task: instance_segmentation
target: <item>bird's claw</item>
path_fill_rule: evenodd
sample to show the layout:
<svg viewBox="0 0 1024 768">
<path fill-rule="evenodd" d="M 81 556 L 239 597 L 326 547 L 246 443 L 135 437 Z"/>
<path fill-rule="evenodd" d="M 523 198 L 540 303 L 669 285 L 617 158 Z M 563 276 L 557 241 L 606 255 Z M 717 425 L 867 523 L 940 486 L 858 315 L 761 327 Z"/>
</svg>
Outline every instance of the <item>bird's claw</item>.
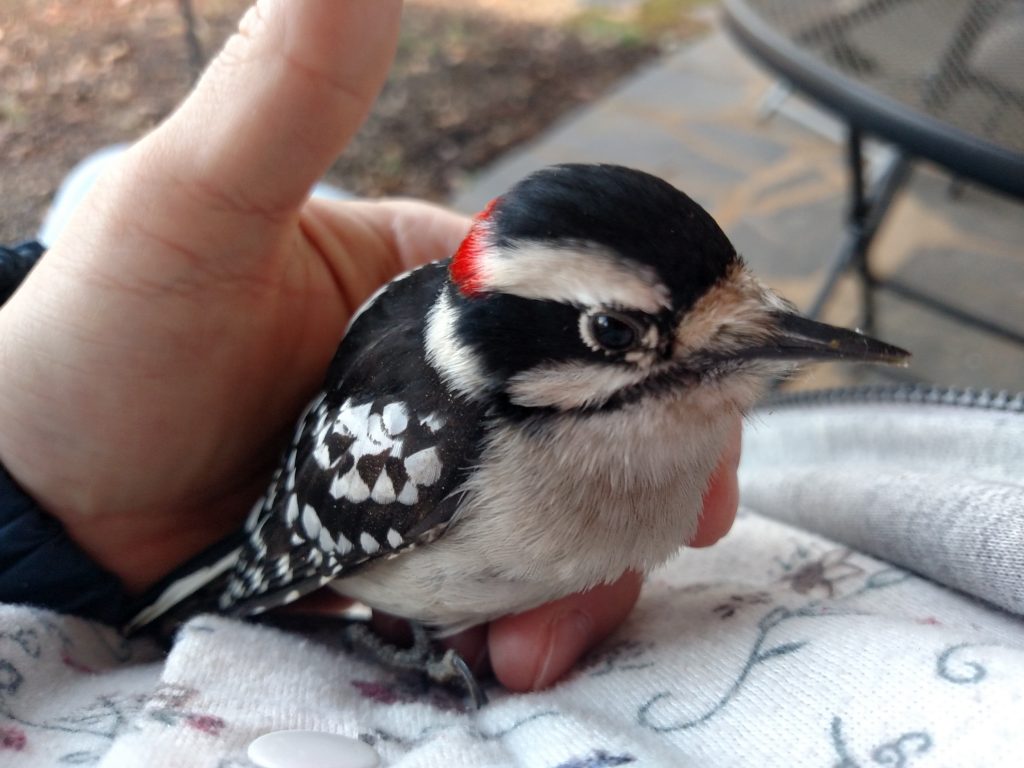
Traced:
<svg viewBox="0 0 1024 768">
<path fill-rule="evenodd" d="M 410 622 L 413 635 L 413 644 L 407 648 L 398 647 L 383 640 L 364 623 L 358 622 L 346 626 L 346 637 L 350 644 L 366 652 L 383 665 L 393 670 L 415 672 L 426 675 L 432 682 L 447 686 L 456 681 L 466 690 L 476 709 L 482 708 L 489 700 L 465 660 L 452 649 L 448 649 L 440 656 L 423 626 Z"/>
</svg>

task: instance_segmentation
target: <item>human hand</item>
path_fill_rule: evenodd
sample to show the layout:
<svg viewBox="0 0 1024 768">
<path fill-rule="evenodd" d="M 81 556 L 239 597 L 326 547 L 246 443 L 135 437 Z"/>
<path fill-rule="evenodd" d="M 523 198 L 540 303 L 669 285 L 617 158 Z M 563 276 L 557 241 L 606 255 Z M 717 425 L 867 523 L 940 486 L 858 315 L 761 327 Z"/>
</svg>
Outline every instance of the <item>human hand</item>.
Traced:
<svg viewBox="0 0 1024 768">
<path fill-rule="evenodd" d="M 461 218 L 430 207 L 411 204 L 303 205 L 309 190 L 361 123 L 384 80 L 396 41 L 400 2 L 338 3 L 329 0 L 259 2 L 178 112 L 136 146 L 99 182 L 46 256 L 0 313 L 0 424 L 0 459 L 28 492 L 57 517 L 86 552 L 120 577 L 129 590 L 140 591 L 192 554 L 235 528 L 263 487 L 298 412 L 318 387 L 351 312 L 381 283 L 406 267 L 451 251 L 466 229 Z"/>
<path fill-rule="evenodd" d="M 181 562 L 237 527 L 262 490 L 297 415 L 319 385 L 352 311 L 382 282 L 413 265 L 451 254 L 467 228 L 466 220 L 435 207 L 413 202 L 349 203 L 305 202 L 309 190 L 362 122 L 386 74 L 396 41 L 400 2 L 338 3 L 333 0 L 265 0 L 255 7 L 184 105 L 101 180 L 56 243 L 0 314 L 0 459 L 19 483 L 64 524 L 69 534 L 91 557 L 118 576 L 129 590 L 139 593 Z M 513 689 L 548 684 L 561 666 L 549 663 L 540 677 L 524 671 L 532 663 L 531 650 L 546 645 L 551 612 L 595 601 L 594 595 L 573 598 L 495 623 L 490 640 L 491 661 L 499 677 Z M 638 578 L 628 576 L 598 601 L 591 636 L 596 638 L 624 618 L 636 597 Z M 708 503 L 704 530 L 719 530 L 731 521 L 735 503 Z M 733 471 L 709 493 L 728 495 Z"/>
</svg>

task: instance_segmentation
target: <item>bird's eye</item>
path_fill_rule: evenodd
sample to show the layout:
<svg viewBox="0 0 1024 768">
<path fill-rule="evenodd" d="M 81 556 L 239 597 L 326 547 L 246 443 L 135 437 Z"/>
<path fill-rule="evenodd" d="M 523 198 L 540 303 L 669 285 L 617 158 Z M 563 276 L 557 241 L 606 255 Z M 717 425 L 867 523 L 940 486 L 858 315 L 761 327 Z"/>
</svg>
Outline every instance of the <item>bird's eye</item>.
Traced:
<svg viewBox="0 0 1024 768">
<path fill-rule="evenodd" d="M 596 344 L 606 351 L 613 352 L 624 352 L 632 349 L 639 344 L 643 335 L 643 330 L 635 320 L 627 316 L 608 312 L 602 312 L 589 316 L 589 327 L 590 335 Z"/>
</svg>

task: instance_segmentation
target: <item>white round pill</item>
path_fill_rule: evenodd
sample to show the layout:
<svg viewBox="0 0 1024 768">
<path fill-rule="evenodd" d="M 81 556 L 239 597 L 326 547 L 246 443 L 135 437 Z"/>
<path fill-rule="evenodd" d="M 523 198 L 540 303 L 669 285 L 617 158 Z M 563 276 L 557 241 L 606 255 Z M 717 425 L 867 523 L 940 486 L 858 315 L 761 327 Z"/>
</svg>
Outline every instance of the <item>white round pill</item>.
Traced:
<svg viewBox="0 0 1024 768">
<path fill-rule="evenodd" d="M 293 730 L 272 732 L 259 737 L 249 744 L 247 753 L 249 759 L 261 768 L 376 768 L 380 763 L 379 755 L 373 748 L 359 740 L 326 732 Z"/>
</svg>

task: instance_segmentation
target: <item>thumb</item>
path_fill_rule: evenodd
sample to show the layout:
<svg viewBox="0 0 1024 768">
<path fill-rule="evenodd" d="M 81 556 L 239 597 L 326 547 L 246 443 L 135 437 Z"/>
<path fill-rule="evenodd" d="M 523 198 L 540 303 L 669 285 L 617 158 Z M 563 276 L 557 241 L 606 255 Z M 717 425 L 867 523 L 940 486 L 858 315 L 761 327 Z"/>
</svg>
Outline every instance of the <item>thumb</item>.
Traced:
<svg viewBox="0 0 1024 768">
<path fill-rule="evenodd" d="M 237 33 L 230 38 L 189 97 L 174 114 L 136 149 L 146 158 L 138 166 L 167 175 L 150 188 L 178 190 L 184 199 L 170 201 L 185 208 L 166 218 L 172 221 L 196 221 L 187 208 L 194 206 L 204 225 L 202 234 L 232 244 L 231 252 L 241 252 L 236 234 L 260 235 L 251 231 L 254 217 L 268 223 L 280 222 L 300 207 L 310 190 L 365 119 L 386 77 L 394 53 L 401 10 L 400 0 L 259 0 L 246 14 Z"/>
</svg>

